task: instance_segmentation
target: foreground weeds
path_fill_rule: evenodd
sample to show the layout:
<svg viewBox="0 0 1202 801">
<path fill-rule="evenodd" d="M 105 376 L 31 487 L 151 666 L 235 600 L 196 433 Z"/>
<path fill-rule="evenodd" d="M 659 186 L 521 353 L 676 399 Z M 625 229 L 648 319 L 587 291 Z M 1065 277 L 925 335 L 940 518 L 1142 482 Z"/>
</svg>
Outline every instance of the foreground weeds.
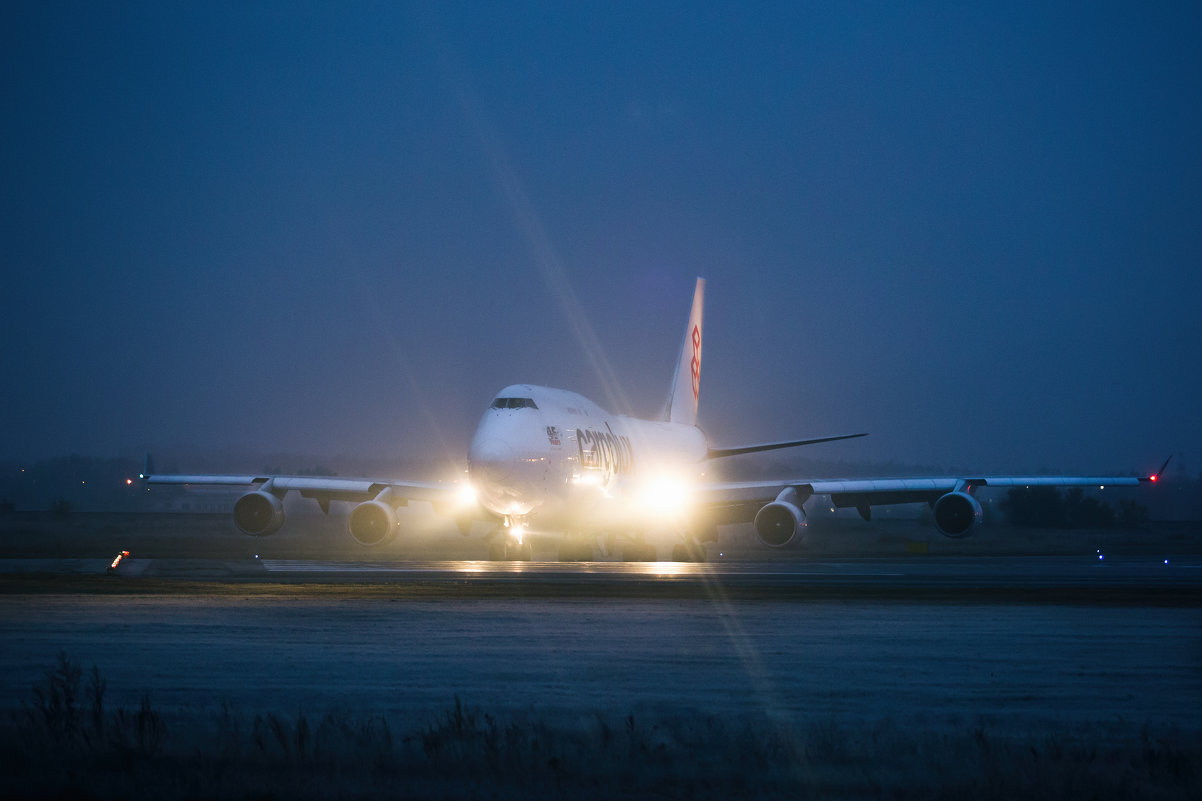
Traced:
<svg viewBox="0 0 1202 801">
<path fill-rule="evenodd" d="M 106 709 L 104 678 L 61 655 L 19 710 L 9 710 L 0 723 L 0 798 L 260 799 L 283 798 L 638 798 L 847 798 L 1042 799 L 1046 798 L 1193 799 L 1202 797 L 1202 743 L 1198 734 L 1149 729 L 1044 732 L 1027 738 L 1004 737 L 980 727 L 951 734 L 912 730 L 887 720 L 865 728 L 826 719 L 804 724 L 774 722 L 763 717 L 733 720 L 702 715 L 609 718 L 599 714 L 585 720 L 553 724 L 535 715 L 496 715 L 463 705 L 457 697 L 445 712 L 432 718 L 401 720 L 334 710 L 312 716 L 299 709 L 291 714 L 246 715 L 225 705 L 217 712 L 163 715 L 145 695 L 133 709 Z"/>
</svg>

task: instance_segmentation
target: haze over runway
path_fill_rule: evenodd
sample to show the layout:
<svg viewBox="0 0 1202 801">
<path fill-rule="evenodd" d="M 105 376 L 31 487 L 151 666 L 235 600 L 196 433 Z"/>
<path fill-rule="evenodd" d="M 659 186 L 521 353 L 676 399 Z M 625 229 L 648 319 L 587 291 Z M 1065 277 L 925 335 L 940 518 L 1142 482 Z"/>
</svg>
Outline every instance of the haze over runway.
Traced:
<svg viewBox="0 0 1202 801">
<path fill-rule="evenodd" d="M 0 90 L 0 256 L 3 260 L 0 459 L 35 459 L 62 454 L 222 451 L 461 459 L 475 422 L 498 388 L 521 381 L 571 388 L 613 409 L 651 417 L 662 407 L 694 276 L 710 282 L 701 424 L 716 445 L 869 430 L 867 439 L 822 446 L 822 456 L 997 471 L 1148 471 L 1173 452 L 1194 471 L 1202 460 L 1197 358 L 1202 290 L 1202 54 L 1196 42 L 1202 11 L 1196 4 L 1028 5 L 1013 7 L 769 4 L 703 10 L 688 4 L 610 5 L 419 3 L 343 6 L 316 3 L 75 5 L 14 2 L 0 10 L 0 60 L 9 79 Z"/>
<path fill-rule="evenodd" d="M 1143 725 L 1180 727 L 1185 741 L 1197 730 L 1200 561 L 1192 556 L 1166 569 L 1133 557 L 1103 568 L 1084 559 L 953 560 L 929 567 L 898 559 L 702 566 L 608 566 L 612 570 L 541 563 L 506 569 L 480 562 L 427 564 L 408 567 L 275 562 L 238 572 L 231 563 L 183 561 L 116 576 L 51 574 L 72 565 L 41 560 L 32 576 L 8 559 L 0 567 L 8 583 L 0 613 L 0 631 L 12 645 L 0 661 L 0 698 L 21 699 L 61 649 L 108 676 L 114 704 L 128 704 L 148 690 L 167 709 L 214 710 L 224 702 L 256 711 L 343 708 L 393 715 L 434 714 L 457 697 L 496 713 L 527 710 L 555 718 L 657 713 L 714 715 L 763 714 L 794 722 L 827 719 L 863 723 L 891 717 L 904 729 L 960 729 L 988 723 L 991 733 L 1022 734 L 1071 723 L 1103 743 L 1106 731 L 1126 733 Z M 1060 588 L 1062 601 L 1045 592 L 1032 603 L 1031 587 Z M 683 570 L 679 576 L 650 580 L 656 570 Z M 762 582 L 772 590 L 754 598 L 747 594 Z M 1004 593 L 986 592 L 1007 579 L 1013 586 Z M 1138 598 L 1123 591 L 1134 586 L 1146 591 Z M 1157 586 L 1176 588 L 1157 597 Z"/>
</svg>

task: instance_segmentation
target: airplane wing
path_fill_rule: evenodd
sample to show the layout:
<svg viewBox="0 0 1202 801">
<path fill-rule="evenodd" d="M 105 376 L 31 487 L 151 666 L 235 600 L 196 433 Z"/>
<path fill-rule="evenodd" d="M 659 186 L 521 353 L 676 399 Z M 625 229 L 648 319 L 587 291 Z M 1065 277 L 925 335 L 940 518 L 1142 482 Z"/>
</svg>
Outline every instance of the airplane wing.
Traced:
<svg viewBox="0 0 1202 801">
<path fill-rule="evenodd" d="M 858 434 L 827 436 L 823 437 L 799 440 L 782 441 L 725 448 L 711 448 L 707 450 L 706 458 L 712 459 L 767 451 L 856 438 L 867 436 L 867 433 L 856 433 Z"/>
<path fill-rule="evenodd" d="M 1080 486 L 1137 486 L 1144 482 L 1157 480 L 1155 476 L 1087 477 L 1042 476 L 1038 477 L 1003 476 L 982 476 L 978 477 L 889 478 L 881 479 L 815 479 L 711 483 L 698 488 L 698 494 L 705 505 L 766 502 L 788 487 L 806 496 L 829 494 L 839 507 L 853 507 L 927 501 L 932 495 L 936 498 L 946 493 L 983 487 Z"/>
<path fill-rule="evenodd" d="M 1157 473 L 1145 476 L 972 476 L 924 478 L 833 479 L 732 482 L 704 484 L 695 489 L 694 498 L 710 520 L 718 524 L 754 521 L 759 537 L 770 545 L 785 545 L 806 522 L 801 507 L 813 495 L 828 495 L 834 507 L 855 508 L 865 520 L 870 519 L 871 506 L 904 503 L 925 502 L 934 509 L 936 527 L 949 537 L 963 537 L 980 519 L 981 509 L 972 494 L 980 487 L 1094 487 L 1135 486 L 1159 480 Z"/>
<path fill-rule="evenodd" d="M 436 482 L 416 482 L 363 478 L 352 478 L 276 475 L 229 475 L 185 474 L 177 475 L 143 474 L 139 477 L 147 484 L 175 485 L 244 486 L 250 491 L 269 491 L 281 497 L 289 491 L 297 491 L 302 497 L 315 499 L 326 513 L 330 501 L 362 502 L 372 500 L 388 489 L 391 497 L 407 500 L 427 501 L 436 504 L 453 500 L 461 490 L 460 485 Z"/>
<path fill-rule="evenodd" d="M 171 485 L 242 486 L 246 490 L 233 507 L 234 524 L 244 533 L 254 536 L 267 536 L 279 530 L 285 522 L 284 497 L 294 491 L 317 502 L 323 512 L 328 513 L 332 501 L 354 502 L 347 529 L 352 537 L 364 545 L 376 545 L 390 540 L 397 530 L 396 508 L 413 500 L 431 502 L 437 512 L 454 516 L 461 531 L 467 531 L 481 512 L 473 497 L 465 497 L 466 483 L 401 481 L 384 479 L 272 475 L 158 474 L 149 471 L 149 464 L 140 477 L 145 484 Z"/>
</svg>

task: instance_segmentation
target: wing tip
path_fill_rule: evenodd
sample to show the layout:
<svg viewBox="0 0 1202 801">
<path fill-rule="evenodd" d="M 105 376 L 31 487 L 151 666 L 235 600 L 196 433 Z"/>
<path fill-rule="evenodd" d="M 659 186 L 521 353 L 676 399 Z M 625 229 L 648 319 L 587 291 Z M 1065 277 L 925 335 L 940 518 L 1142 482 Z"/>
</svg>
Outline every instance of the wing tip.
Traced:
<svg viewBox="0 0 1202 801">
<path fill-rule="evenodd" d="M 1172 457 L 1171 453 L 1162 464 L 1159 470 L 1147 476 L 1141 476 L 1139 480 L 1142 482 L 1151 483 L 1157 483 L 1164 474 Z"/>
</svg>

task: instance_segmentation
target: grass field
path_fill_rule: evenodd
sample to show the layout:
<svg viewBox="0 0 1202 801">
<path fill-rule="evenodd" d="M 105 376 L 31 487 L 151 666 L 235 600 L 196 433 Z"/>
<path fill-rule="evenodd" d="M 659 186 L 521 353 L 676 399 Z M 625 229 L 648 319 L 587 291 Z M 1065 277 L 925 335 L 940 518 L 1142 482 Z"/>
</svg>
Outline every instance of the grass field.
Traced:
<svg viewBox="0 0 1202 801">
<path fill-rule="evenodd" d="M 1108 731 L 1043 731 L 1027 737 L 1001 736 L 981 725 L 951 735 L 909 731 L 887 719 L 859 729 L 821 720 L 801 730 L 766 718 L 586 716 L 572 723 L 552 723 L 527 715 L 497 715 L 450 700 L 443 714 L 401 720 L 334 710 L 248 715 L 226 706 L 209 714 L 173 715 L 155 708 L 146 695 L 135 707 L 112 709 L 105 704 L 105 678 L 62 654 L 17 710 L 8 713 L 0 726 L 0 795 L 6 798 L 254 799 L 275 798 L 669 798 L 696 799 L 744 797 L 766 798 L 1103 799 L 1196 799 L 1202 791 L 1202 744 L 1197 735 L 1119 725 Z"/>
</svg>

